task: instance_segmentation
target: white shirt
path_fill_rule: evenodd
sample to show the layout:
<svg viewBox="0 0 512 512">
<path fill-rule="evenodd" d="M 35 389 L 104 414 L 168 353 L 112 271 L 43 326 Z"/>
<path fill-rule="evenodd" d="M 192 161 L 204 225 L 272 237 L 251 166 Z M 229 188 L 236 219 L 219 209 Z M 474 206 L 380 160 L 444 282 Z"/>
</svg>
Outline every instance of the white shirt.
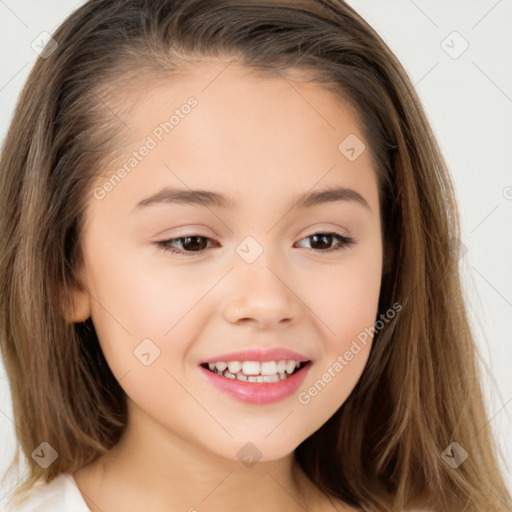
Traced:
<svg viewBox="0 0 512 512">
<path fill-rule="evenodd" d="M 83 498 L 77 485 L 71 473 L 61 473 L 49 483 L 47 485 L 41 478 L 24 494 L 17 499 L 27 498 L 15 507 L 13 503 L 8 502 L 7 507 L 0 510 L 2 512 L 91 512 Z"/>
</svg>

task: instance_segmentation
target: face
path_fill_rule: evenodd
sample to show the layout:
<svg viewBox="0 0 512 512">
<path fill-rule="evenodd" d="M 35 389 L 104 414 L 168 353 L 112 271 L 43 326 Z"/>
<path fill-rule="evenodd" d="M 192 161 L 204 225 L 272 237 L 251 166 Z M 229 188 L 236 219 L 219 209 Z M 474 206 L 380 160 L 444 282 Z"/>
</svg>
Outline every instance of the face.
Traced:
<svg viewBox="0 0 512 512">
<path fill-rule="evenodd" d="M 172 440 L 186 441 L 230 460 L 241 456 L 239 449 L 249 442 L 257 447 L 262 461 L 282 458 L 325 423 L 345 401 L 359 379 L 369 356 L 371 336 L 362 344 L 360 335 L 375 324 L 381 279 L 382 248 L 377 181 L 367 146 L 352 108 L 338 102 L 318 85 L 279 77 L 266 79 L 251 77 L 244 68 L 211 62 L 184 78 L 132 90 L 129 100 L 133 105 L 130 117 L 122 120 L 129 126 L 125 157 L 106 170 L 90 195 L 81 242 L 84 260 L 79 274 L 89 293 L 78 294 L 74 322 L 91 316 L 106 360 L 127 395 L 133 430 L 156 427 Z M 300 201 L 301 196 L 337 188 L 350 190 L 316 197 L 321 200 Z M 193 195 L 196 190 L 217 194 Z"/>
</svg>

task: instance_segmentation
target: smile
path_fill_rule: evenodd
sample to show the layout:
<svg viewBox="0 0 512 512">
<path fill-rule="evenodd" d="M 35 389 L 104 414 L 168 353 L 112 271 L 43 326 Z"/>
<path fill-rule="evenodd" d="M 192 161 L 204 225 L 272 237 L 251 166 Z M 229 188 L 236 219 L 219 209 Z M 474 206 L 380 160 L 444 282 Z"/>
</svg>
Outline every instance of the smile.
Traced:
<svg viewBox="0 0 512 512">
<path fill-rule="evenodd" d="M 285 399 L 295 392 L 303 381 L 311 365 L 311 361 L 282 360 L 274 361 L 219 361 L 215 363 L 204 363 L 199 366 L 200 370 L 210 383 L 222 391 L 243 402 L 262 404 L 275 402 Z"/>
<path fill-rule="evenodd" d="M 235 379 L 242 381 L 263 383 L 278 382 L 286 379 L 306 363 L 294 360 L 280 360 L 278 361 L 266 361 L 262 362 L 256 361 L 233 361 L 225 362 L 221 361 L 214 363 L 204 364 L 203 367 L 207 368 L 211 371 L 226 378 Z"/>
</svg>

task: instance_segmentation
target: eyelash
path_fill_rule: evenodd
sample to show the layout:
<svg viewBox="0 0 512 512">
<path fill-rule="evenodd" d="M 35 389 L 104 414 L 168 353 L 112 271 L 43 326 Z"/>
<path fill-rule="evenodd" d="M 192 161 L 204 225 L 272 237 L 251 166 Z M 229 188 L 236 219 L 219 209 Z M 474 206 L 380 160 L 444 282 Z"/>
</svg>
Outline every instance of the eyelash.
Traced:
<svg viewBox="0 0 512 512">
<path fill-rule="evenodd" d="M 188 235 L 182 237 L 156 242 L 156 244 L 160 250 L 174 254 L 180 254 L 188 257 L 195 255 L 201 254 L 207 249 L 202 249 L 198 251 L 189 251 L 177 250 L 172 247 L 170 243 L 183 240 L 187 238 L 201 238 L 209 240 L 213 239 L 199 235 Z M 340 242 L 340 246 L 324 250 L 320 249 L 311 249 L 312 251 L 319 252 L 330 252 L 342 250 L 352 246 L 355 242 L 355 238 L 344 236 L 337 232 L 318 232 L 301 239 L 302 240 L 318 235 L 323 235 L 332 236 Z"/>
</svg>

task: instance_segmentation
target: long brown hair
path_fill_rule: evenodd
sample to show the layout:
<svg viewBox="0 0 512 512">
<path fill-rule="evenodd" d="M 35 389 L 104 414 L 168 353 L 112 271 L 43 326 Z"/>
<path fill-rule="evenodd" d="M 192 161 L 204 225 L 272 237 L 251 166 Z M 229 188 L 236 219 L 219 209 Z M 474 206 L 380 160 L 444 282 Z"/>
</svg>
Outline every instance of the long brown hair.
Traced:
<svg viewBox="0 0 512 512">
<path fill-rule="evenodd" d="M 376 333 L 367 365 L 353 392 L 329 421 L 296 448 L 295 455 L 303 470 L 323 491 L 365 511 L 397 511 L 406 506 L 431 510 L 476 512 L 510 510 L 512 503 L 498 466 L 498 454 L 483 401 L 478 351 L 470 329 L 459 273 L 459 217 L 449 174 L 412 83 L 400 63 L 373 29 L 343 0 L 91 0 L 70 15 L 52 36 L 56 42 L 36 63 L 20 96 L 1 156 L 0 195 L 1 209 L 0 310 L 1 348 L 10 385 L 19 447 L 6 475 L 20 464 L 19 446 L 30 468 L 15 494 L 26 491 L 41 475 L 47 483 L 64 471 L 72 473 L 115 446 L 126 424 L 125 394 L 105 361 L 90 318 L 78 324 L 65 321 L 62 304 L 71 304 L 72 286 L 81 286 L 74 272 L 81 259 L 80 242 L 83 214 L 95 180 L 122 150 L 122 97 L 130 85 L 151 77 L 170 78 L 185 72 L 190 63 L 224 55 L 265 76 L 298 72 L 355 106 L 378 178 L 385 258 L 379 305 L 379 315 L 396 303 L 402 306 L 399 316 Z M 44 441 L 57 450 L 58 458 L 45 470 L 30 455 Z M 469 456 L 454 469 L 442 455 L 455 441 Z"/>
</svg>

